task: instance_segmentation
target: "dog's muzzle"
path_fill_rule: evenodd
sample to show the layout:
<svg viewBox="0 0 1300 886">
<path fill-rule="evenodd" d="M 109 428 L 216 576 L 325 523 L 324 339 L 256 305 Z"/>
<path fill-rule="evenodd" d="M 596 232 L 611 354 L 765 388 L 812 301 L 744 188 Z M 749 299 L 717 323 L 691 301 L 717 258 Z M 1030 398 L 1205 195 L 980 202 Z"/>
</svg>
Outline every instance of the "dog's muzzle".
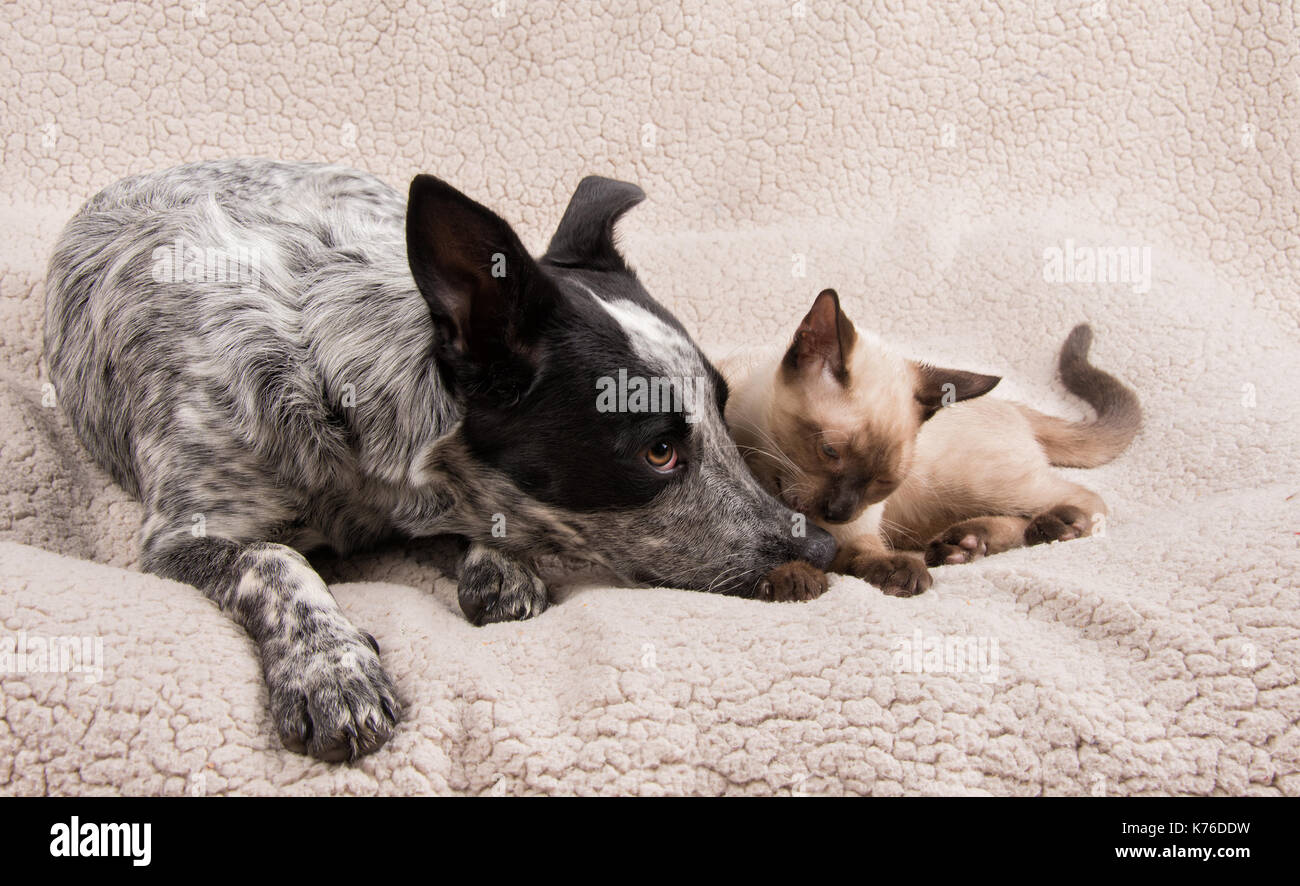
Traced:
<svg viewBox="0 0 1300 886">
<path fill-rule="evenodd" d="M 801 553 L 791 559 L 802 559 L 822 570 L 829 568 L 837 552 L 836 542 L 829 532 L 814 524 L 808 524 L 806 537 L 799 541 L 803 541 Z"/>
</svg>

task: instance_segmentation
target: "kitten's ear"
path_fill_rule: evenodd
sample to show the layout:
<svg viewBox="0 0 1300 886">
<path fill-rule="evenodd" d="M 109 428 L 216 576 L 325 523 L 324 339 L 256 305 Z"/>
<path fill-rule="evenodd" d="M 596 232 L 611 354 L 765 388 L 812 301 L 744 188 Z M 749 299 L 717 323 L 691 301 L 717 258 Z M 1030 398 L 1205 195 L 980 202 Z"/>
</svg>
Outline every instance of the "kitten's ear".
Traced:
<svg viewBox="0 0 1300 886">
<path fill-rule="evenodd" d="M 983 395 L 989 392 L 1001 381 L 1001 377 L 931 366 L 927 364 L 916 363 L 917 379 L 915 398 L 923 409 L 923 420 L 931 417 L 942 407 Z"/>
<path fill-rule="evenodd" d="M 833 377 L 842 384 L 847 383 L 851 352 L 857 338 L 855 328 L 841 309 L 837 293 L 832 289 L 824 289 L 817 297 L 812 307 L 796 331 L 782 363 L 788 371 L 804 374 L 829 370 Z"/>
<path fill-rule="evenodd" d="M 542 260 L 554 265 L 605 271 L 626 271 L 627 267 L 614 242 L 614 225 L 622 215 L 645 199 L 645 193 L 636 185 L 598 176 L 588 176 L 580 182 L 571 199 Z"/>
<path fill-rule="evenodd" d="M 532 347 L 538 330 L 559 297 L 552 283 L 541 272 L 510 226 L 494 213 L 434 176 L 418 175 L 411 183 L 406 222 L 407 255 L 414 279 L 440 332 L 434 348 L 468 386 L 507 395 L 522 391 L 530 382 L 536 362 Z"/>
</svg>

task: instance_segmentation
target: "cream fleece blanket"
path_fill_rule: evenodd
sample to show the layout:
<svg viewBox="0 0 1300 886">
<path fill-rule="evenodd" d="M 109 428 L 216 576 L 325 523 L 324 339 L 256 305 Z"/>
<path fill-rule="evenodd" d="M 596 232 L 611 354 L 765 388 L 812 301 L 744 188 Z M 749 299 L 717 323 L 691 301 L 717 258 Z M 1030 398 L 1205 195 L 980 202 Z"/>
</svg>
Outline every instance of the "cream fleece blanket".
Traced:
<svg viewBox="0 0 1300 886">
<path fill-rule="evenodd" d="M 3 137 L 0 226 L 0 793 L 679 793 L 1300 794 L 1300 550 L 1298 148 L 1300 85 L 1292 4 L 1052 0 L 890 4 L 864 12 L 833 2 L 636 3 L 474 2 L 391 10 L 363 2 L 266 4 L 243 0 L 111 4 L 20 0 L 0 6 Z M 118 176 L 229 154 L 351 162 L 403 187 L 415 172 L 432 171 L 502 212 L 539 251 L 581 175 L 596 172 L 639 182 L 650 198 L 624 222 L 624 247 L 646 282 L 715 353 L 787 335 L 822 286 L 838 288 L 853 319 L 918 356 L 1008 376 L 999 392 L 1068 416 L 1084 414 L 1052 379 L 1055 351 L 1075 321 L 1095 325 L 1094 361 L 1135 385 L 1148 415 L 1144 434 L 1116 463 L 1077 475 L 1112 506 L 1106 535 L 937 570 L 934 589 L 917 599 L 893 599 L 850 577 L 810 604 L 765 604 L 680 591 L 620 589 L 573 577 L 536 621 L 474 629 L 460 616 L 438 547 L 411 545 L 321 566 L 345 611 L 378 639 L 409 713 L 391 744 L 353 767 L 318 764 L 278 748 L 252 643 L 195 590 L 136 572 L 138 507 L 87 460 L 53 402 L 40 362 L 43 265 L 60 227 L 82 201 Z"/>
</svg>

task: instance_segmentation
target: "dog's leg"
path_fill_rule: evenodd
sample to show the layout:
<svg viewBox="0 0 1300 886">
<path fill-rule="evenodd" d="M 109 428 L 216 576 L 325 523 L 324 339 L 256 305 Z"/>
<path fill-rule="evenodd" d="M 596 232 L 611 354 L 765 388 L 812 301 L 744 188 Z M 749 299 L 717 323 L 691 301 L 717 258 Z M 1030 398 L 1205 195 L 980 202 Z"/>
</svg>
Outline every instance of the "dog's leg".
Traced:
<svg viewBox="0 0 1300 886">
<path fill-rule="evenodd" d="M 825 573 L 805 561 L 792 561 L 772 569 L 758 587 L 756 598 L 770 601 L 781 602 L 807 601 L 820 596 L 828 590 L 828 579 Z"/>
<path fill-rule="evenodd" d="M 357 629 L 344 616 L 325 584 L 299 553 L 283 545 L 267 543 L 245 544 L 217 537 L 192 537 L 187 530 L 156 532 L 144 540 L 143 565 L 146 571 L 196 586 L 246 630 L 259 648 L 270 695 L 271 712 L 283 743 L 292 750 L 332 762 L 354 759 L 377 749 L 387 741 L 401 713 L 392 683 L 380 665 L 375 638 Z"/>
<path fill-rule="evenodd" d="M 538 615 L 547 608 L 549 602 L 546 585 L 532 567 L 498 550 L 476 542 L 471 542 L 461 563 L 458 592 L 459 603 L 469 621 L 480 626 L 488 623 L 526 619 Z"/>
</svg>

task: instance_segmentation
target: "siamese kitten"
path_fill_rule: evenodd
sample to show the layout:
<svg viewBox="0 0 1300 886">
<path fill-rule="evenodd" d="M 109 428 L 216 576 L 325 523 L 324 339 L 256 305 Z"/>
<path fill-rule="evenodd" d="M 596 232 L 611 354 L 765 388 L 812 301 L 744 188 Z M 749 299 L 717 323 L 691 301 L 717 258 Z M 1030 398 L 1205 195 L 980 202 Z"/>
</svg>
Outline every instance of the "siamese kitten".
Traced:
<svg viewBox="0 0 1300 886">
<path fill-rule="evenodd" d="M 1098 414 L 1093 422 L 1071 422 L 1007 401 L 984 397 L 1001 377 L 930 366 L 895 354 L 872 335 L 859 333 L 841 310 L 836 292 L 822 291 L 786 349 L 742 351 L 719 363 L 732 393 L 725 411 L 730 430 L 754 474 L 771 493 L 833 534 L 840 547 L 831 571 L 855 575 L 898 597 L 922 593 L 932 582 L 926 566 L 968 562 L 1012 548 L 1090 535 L 1107 513 L 1099 495 L 1054 473 L 1050 466 L 1095 467 L 1122 453 L 1140 429 L 1141 413 L 1136 395 L 1118 380 L 1087 362 L 1092 330 L 1083 324 L 1071 331 L 1060 354 L 1059 371 L 1067 389 L 1088 402 Z"/>
</svg>

